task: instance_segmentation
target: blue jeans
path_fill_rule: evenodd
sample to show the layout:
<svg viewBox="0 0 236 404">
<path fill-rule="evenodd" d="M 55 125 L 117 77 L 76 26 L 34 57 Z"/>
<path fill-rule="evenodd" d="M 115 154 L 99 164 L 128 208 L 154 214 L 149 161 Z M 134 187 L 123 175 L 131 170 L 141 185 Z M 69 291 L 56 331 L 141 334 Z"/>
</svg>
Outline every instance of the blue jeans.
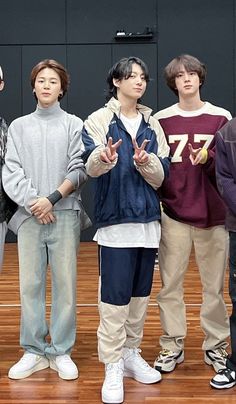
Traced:
<svg viewBox="0 0 236 404">
<path fill-rule="evenodd" d="M 230 327 L 231 349 L 231 354 L 227 360 L 227 366 L 231 369 L 236 370 L 236 232 L 229 232 L 230 243 L 229 260 L 229 268 L 230 272 L 229 281 L 229 292 L 232 304 L 232 312 L 230 318 Z"/>
<path fill-rule="evenodd" d="M 18 246 L 20 277 L 21 317 L 20 343 L 23 348 L 29 352 L 42 355 L 50 354 L 55 355 L 59 355 L 70 353 L 75 341 L 76 333 L 76 288 L 77 254 L 80 238 L 80 220 L 78 211 L 69 210 L 55 211 L 56 222 L 45 225 L 39 224 L 34 216 L 23 222 L 18 232 Z M 52 292 L 50 321 L 50 328 L 46 320 L 46 277 L 48 263 L 50 266 L 51 274 Z M 50 333 L 51 341 L 45 339 Z"/>
</svg>

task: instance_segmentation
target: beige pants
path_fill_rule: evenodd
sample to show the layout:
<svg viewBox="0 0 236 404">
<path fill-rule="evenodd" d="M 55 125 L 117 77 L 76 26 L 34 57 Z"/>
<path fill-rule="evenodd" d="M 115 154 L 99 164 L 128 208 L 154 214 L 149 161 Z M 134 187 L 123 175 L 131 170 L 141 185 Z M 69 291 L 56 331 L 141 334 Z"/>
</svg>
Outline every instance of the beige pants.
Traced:
<svg viewBox="0 0 236 404">
<path fill-rule="evenodd" d="M 159 264 L 162 283 L 162 288 L 157 297 L 157 301 L 159 306 L 161 323 L 164 333 L 160 338 L 160 343 L 161 347 L 175 351 L 181 351 L 184 347 L 184 340 L 187 331 L 186 318 L 186 310 L 183 295 L 183 288 L 184 276 L 188 266 L 192 245 L 194 245 L 195 255 L 200 274 L 202 286 L 202 302 L 200 314 L 200 318 L 201 326 L 205 336 L 202 348 L 204 350 L 214 349 L 220 346 L 227 347 L 226 339 L 229 335 L 229 325 L 227 312 L 223 297 L 223 293 L 225 270 L 227 265 L 228 249 L 228 235 L 223 226 L 217 226 L 205 229 L 202 229 L 187 225 L 171 219 L 163 213 L 162 220 L 162 233 L 159 251 Z"/>
<path fill-rule="evenodd" d="M 100 322 L 97 333 L 98 339 L 98 352 L 100 361 L 106 363 L 111 363 L 118 362 L 122 355 L 122 347 L 137 348 L 140 346 L 143 335 L 143 330 L 149 299 L 149 297 L 133 297 L 128 305 L 120 306 L 113 305 L 101 302 L 100 299 L 100 290 L 99 293 L 99 304 Z"/>
</svg>

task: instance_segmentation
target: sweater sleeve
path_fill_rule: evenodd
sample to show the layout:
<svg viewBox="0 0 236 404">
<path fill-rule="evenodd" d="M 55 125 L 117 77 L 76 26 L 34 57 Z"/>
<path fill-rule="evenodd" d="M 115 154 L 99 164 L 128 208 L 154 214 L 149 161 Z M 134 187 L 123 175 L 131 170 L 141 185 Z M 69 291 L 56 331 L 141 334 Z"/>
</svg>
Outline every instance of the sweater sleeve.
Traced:
<svg viewBox="0 0 236 404">
<path fill-rule="evenodd" d="M 84 148 L 82 140 L 82 127 L 83 125 L 80 119 L 76 117 L 76 125 L 71 138 L 68 151 L 69 159 L 67 168 L 67 172 L 65 178 L 71 181 L 74 187 L 80 186 L 87 181 L 87 176 L 84 163 L 82 157 L 83 151 L 84 153 Z"/>
<path fill-rule="evenodd" d="M 227 152 L 226 145 L 224 141 L 223 137 L 220 131 L 216 135 L 216 176 L 217 184 L 219 191 L 228 207 L 236 217 L 236 182 L 231 169 L 230 168 L 230 163 L 231 159 Z"/>
<path fill-rule="evenodd" d="M 83 154 L 83 158 L 86 163 L 86 169 L 88 174 L 92 177 L 98 177 L 106 173 L 112 169 L 117 163 L 117 158 L 114 162 L 110 163 L 103 162 L 100 157 L 101 152 L 105 149 L 107 142 L 106 135 L 108 132 L 109 123 L 112 117 L 112 113 L 106 108 L 102 108 L 90 115 L 84 124 L 82 134 L 85 150 Z"/>
<path fill-rule="evenodd" d="M 10 125 L 8 133 L 7 150 L 5 157 L 5 162 L 2 173 L 2 178 L 3 184 L 5 191 L 12 200 L 18 205 L 24 207 L 30 214 L 30 209 L 29 205 L 31 201 L 38 197 L 37 191 L 34 187 L 31 178 L 27 178 L 24 171 L 18 149 L 15 139 L 18 139 L 20 142 L 20 137 L 17 131 L 17 126 L 14 122 Z"/>
</svg>

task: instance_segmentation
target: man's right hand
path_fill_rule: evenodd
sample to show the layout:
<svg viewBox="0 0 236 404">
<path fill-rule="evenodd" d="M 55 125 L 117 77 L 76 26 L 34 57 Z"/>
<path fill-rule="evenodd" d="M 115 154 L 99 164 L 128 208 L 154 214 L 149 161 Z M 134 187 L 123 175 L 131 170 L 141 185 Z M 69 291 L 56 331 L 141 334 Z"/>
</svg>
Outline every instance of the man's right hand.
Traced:
<svg viewBox="0 0 236 404">
<path fill-rule="evenodd" d="M 112 144 L 112 139 L 113 138 L 109 137 L 107 145 L 103 151 L 101 152 L 100 157 L 102 161 L 107 163 L 111 163 L 115 160 L 116 160 L 118 155 L 116 151 L 122 142 L 122 139 L 119 139 L 116 143 Z"/>
</svg>

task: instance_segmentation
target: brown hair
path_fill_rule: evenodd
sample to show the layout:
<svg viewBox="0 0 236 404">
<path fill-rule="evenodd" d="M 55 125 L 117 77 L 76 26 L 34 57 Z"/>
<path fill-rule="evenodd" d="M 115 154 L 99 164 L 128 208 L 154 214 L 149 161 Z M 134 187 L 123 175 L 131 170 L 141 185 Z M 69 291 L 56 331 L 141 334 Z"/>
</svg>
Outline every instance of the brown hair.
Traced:
<svg viewBox="0 0 236 404">
<path fill-rule="evenodd" d="M 46 59 L 41 61 L 36 65 L 32 69 L 30 77 L 32 89 L 34 89 L 35 85 L 35 81 L 37 76 L 40 71 L 46 68 L 50 68 L 57 72 L 60 78 L 61 84 L 61 88 L 63 92 L 63 94 L 59 96 L 59 100 L 60 99 L 64 96 L 67 91 L 70 82 L 69 75 L 66 70 L 65 67 L 56 61 L 52 59 Z"/>
<path fill-rule="evenodd" d="M 178 96 L 178 92 L 176 88 L 175 80 L 180 70 L 181 66 L 184 66 L 187 72 L 191 72 L 189 71 L 195 72 L 198 74 L 200 81 L 200 87 L 204 84 L 206 76 L 206 66 L 199 60 L 195 57 L 187 54 L 183 54 L 175 58 L 166 66 L 164 70 L 164 74 L 168 87 Z"/>
</svg>

